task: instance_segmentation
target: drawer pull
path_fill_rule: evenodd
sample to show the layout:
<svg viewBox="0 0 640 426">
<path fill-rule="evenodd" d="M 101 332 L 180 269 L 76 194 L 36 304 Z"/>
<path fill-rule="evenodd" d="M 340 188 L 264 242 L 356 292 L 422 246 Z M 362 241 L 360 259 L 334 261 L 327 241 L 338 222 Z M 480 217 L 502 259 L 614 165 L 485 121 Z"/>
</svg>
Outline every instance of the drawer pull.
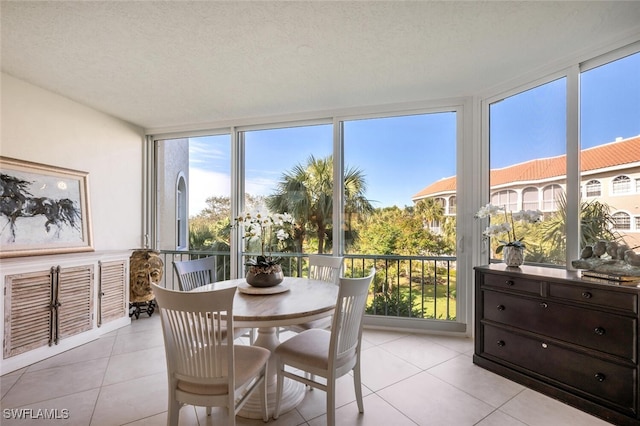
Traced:
<svg viewBox="0 0 640 426">
<path fill-rule="evenodd" d="M 506 282 L 505 282 L 507 286 L 513 286 L 515 284 L 513 280 L 506 280 Z"/>
<path fill-rule="evenodd" d="M 605 374 L 601 373 L 596 373 L 595 376 L 594 376 L 597 381 L 602 382 L 604 381 L 606 377 Z"/>
<path fill-rule="evenodd" d="M 604 335 L 606 331 L 605 330 L 604 328 L 600 327 L 596 327 L 594 330 L 595 334 L 599 335 L 600 336 Z"/>
<path fill-rule="evenodd" d="M 541 308 L 547 308 L 548 306 L 549 305 L 545 302 L 541 302 L 540 305 Z"/>
<path fill-rule="evenodd" d="M 497 308 L 497 310 L 502 311 L 506 310 L 505 309 L 505 306 L 503 305 L 498 305 Z"/>
<path fill-rule="evenodd" d="M 588 292 L 589 291 L 585 291 L 583 292 L 582 293 L 582 297 L 586 299 L 588 299 L 592 298 L 592 293 Z"/>
<path fill-rule="evenodd" d="M 502 340 L 498 340 L 497 342 L 497 346 L 501 347 L 505 346 L 505 342 Z"/>
<path fill-rule="evenodd" d="M 545 343 L 542 343 L 541 345 L 543 349 L 547 349 L 548 347 L 549 346 Z"/>
</svg>

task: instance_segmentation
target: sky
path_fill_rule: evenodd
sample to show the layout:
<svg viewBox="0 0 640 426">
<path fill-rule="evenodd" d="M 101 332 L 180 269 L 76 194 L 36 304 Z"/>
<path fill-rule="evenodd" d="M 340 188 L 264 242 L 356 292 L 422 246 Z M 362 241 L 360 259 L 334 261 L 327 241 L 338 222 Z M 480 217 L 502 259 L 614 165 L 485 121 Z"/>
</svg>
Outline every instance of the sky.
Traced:
<svg viewBox="0 0 640 426">
<path fill-rule="evenodd" d="M 434 181 L 456 175 L 456 117 L 454 111 L 397 117 L 348 121 L 344 125 L 345 166 L 358 168 L 364 175 L 367 183 L 367 197 L 375 207 L 412 205 L 411 197 Z M 562 78 L 490 105 L 490 164 L 493 169 L 534 159 L 565 154 L 566 80 Z M 640 53 L 582 73 L 581 78 L 580 134 L 582 147 L 586 148 L 614 141 L 618 137 L 626 138 L 640 135 Z M 297 165 L 305 165 L 310 156 L 324 158 L 332 154 L 332 126 L 328 124 L 247 132 L 245 136 L 246 172 L 245 190 L 252 195 L 270 195 L 283 174 Z M 230 194 L 230 135 L 190 138 L 190 216 L 198 213 L 206 206 L 206 197 Z"/>
</svg>

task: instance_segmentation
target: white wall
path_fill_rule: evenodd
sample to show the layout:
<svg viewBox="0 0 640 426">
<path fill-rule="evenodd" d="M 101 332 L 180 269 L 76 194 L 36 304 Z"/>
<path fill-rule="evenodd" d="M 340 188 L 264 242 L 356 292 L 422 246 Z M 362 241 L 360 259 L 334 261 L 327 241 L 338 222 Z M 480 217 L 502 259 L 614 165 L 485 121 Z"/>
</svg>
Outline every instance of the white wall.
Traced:
<svg viewBox="0 0 640 426">
<path fill-rule="evenodd" d="M 1 77 L 1 104 L 0 119 L 1 126 L 0 155 L 8 157 L 89 172 L 89 196 L 94 248 L 98 250 L 115 250 L 142 247 L 142 179 L 144 132 L 141 128 L 10 76 L 2 72 Z"/>
</svg>

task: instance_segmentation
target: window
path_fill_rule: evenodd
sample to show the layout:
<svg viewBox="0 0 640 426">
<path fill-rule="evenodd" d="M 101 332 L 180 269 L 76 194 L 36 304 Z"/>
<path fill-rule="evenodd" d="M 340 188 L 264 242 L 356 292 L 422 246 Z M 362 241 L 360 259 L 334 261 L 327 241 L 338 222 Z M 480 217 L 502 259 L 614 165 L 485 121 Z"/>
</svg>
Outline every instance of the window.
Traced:
<svg viewBox="0 0 640 426">
<path fill-rule="evenodd" d="M 556 211 L 560 208 L 558 203 L 561 198 L 563 193 L 562 188 L 558 185 L 551 185 L 543 188 L 543 211 Z"/>
<path fill-rule="evenodd" d="M 567 79 L 563 77 L 505 97 L 500 97 L 489 103 L 489 185 L 492 193 L 491 204 L 505 205 L 508 210 L 515 211 L 536 208 L 551 213 L 557 210 L 556 200 L 560 187 L 566 185 L 567 105 Z M 566 264 L 566 228 L 562 225 L 544 228 L 534 223 L 533 227 L 539 227 L 539 232 L 528 232 L 527 243 L 540 247 L 540 252 L 536 253 L 536 263 Z M 560 213 L 547 215 L 545 221 L 563 222 L 564 215 Z M 495 237 L 491 242 L 489 253 L 495 253 L 498 243 Z M 547 186 L 541 191 L 532 186 L 537 184 L 544 181 Z M 523 187 L 521 208 L 516 195 Z"/>
<path fill-rule="evenodd" d="M 530 187 L 523 189 L 522 195 L 523 201 L 523 210 L 539 210 L 539 197 L 538 193 L 539 193 L 538 189 L 534 187 Z"/>
<path fill-rule="evenodd" d="M 517 192 L 513 190 L 505 190 L 493 194 L 491 198 L 491 204 L 498 206 L 503 206 L 508 211 L 518 211 L 518 199 Z"/>
<path fill-rule="evenodd" d="M 245 131 L 240 134 L 245 143 L 244 210 L 278 213 L 289 213 L 293 215 L 298 231 L 290 240 L 278 243 L 273 252 L 314 253 L 332 253 L 333 203 L 333 129 L 331 125 L 320 124 Z M 254 244 L 243 247 L 246 251 L 257 253 L 262 249 Z"/>
<path fill-rule="evenodd" d="M 630 215 L 626 213 L 622 212 L 617 212 L 612 215 L 615 225 L 614 225 L 616 230 L 630 230 L 631 226 Z"/>
<path fill-rule="evenodd" d="M 373 300 L 366 312 L 373 315 L 406 316 L 449 320 L 456 320 L 456 297 L 452 295 L 456 285 L 453 281 L 448 290 L 432 277 L 446 277 L 450 270 L 461 267 L 447 261 L 410 261 L 411 256 L 456 256 L 456 217 L 450 215 L 452 206 L 450 202 L 456 191 L 457 112 L 447 111 L 434 113 L 355 119 L 343 122 L 345 176 L 348 170 L 358 171 L 367 188 L 362 197 L 353 197 L 351 191 L 345 193 L 344 224 L 345 254 L 352 257 L 365 253 L 368 259 L 377 256 L 394 256 L 395 261 L 379 260 L 390 265 L 389 274 L 377 279 L 373 286 Z M 366 216 L 359 214 L 359 209 L 369 204 L 374 209 Z"/>
<path fill-rule="evenodd" d="M 601 183 L 597 180 L 591 180 L 587 182 L 586 187 L 586 197 L 597 197 L 601 196 Z"/>
<path fill-rule="evenodd" d="M 176 197 L 177 203 L 176 210 L 176 245 L 177 249 L 188 249 L 188 231 L 187 208 L 187 196 L 188 192 L 184 176 L 181 172 L 178 178 L 178 181 L 176 187 Z"/>
<path fill-rule="evenodd" d="M 447 214 L 455 214 L 457 205 L 456 206 L 457 200 L 456 196 L 451 196 L 449 199 L 449 208 Z"/>
<path fill-rule="evenodd" d="M 633 200 L 640 192 L 640 180 L 634 175 L 637 162 L 637 137 L 640 133 L 640 55 L 637 48 L 640 45 L 636 42 L 635 51 L 622 49 L 616 57 L 608 55 L 581 64 L 580 83 L 580 144 L 582 151 L 582 181 L 599 180 L 605 187 L 588 202 L 597 202 L 612 213 L 617 210 L 634 212 L 637 202 Z M 621 237 L 621 242 L 631 247 L 640 245 L 640 237 L 631 226 L 630 217 L 625 213 L 616 213 L 615 220 L 616 236 Z M 608 230 L 586 229 L 583 223 L 582 234 L 593 236 L 584 244 L 591 244 L 600 239 L 609 240 Z M 589 173 L 589 177 L 585 178 L 585 173 Z M 640 230 L 636 225 L 635 230 Z"/>
<path fill-rule="evenodd" d="M 631 182 L 630 177 L 622 175 L 624 176 L 619 176 L 613 179 L 612 184 L 612 194 L 623 194 L 627 193 L 631 191 Z"/>
<path fill-rule="evenodd" d="M 638 232 L 640 232 L 640 216 L 635 216 L 635 230 Z"/>
<path fill-rule="evenodd" d="M 229 233 L 227 229 L 230 221 L 230 187 L 231 146 L 229 134 L 198 137 L 188 137 L 155 141 L 157 212 L 156 247 L 161 250 L 216 250 L 229 251 Z"/>
</svg>

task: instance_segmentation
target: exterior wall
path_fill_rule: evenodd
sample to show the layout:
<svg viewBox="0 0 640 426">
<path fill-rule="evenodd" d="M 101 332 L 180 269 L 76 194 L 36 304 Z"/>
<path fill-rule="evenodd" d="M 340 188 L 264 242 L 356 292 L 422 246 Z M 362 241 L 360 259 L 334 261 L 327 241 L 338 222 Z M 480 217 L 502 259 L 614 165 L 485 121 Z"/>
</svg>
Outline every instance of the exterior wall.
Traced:
<svg viewBox="0 0 640 426">
<path fill-rule="evenodd" d="M 186 181 L 188 195 L 189 179 L 189 142 L 187 138 L 158 141 L 156 149 L 157 162 L 158 216 L 157 220 L 158 226 L 158 237 L 157 248 L 161 250 L 176 250 L 177 246 L 177 201 L 176 197 L 178 177 L 182 174 Z M 187 218 L 189 213 L 187 210 Z"/>
<path fill-rule="evenodd" d="M 117 250 L 141 247 L 144 241 L 142 233 L 142 175 L 141 171 L 144 137 L 143 129 L 3 73 L 1 77 L 1 139 L 0 152 L 3 156 L 55 166 L 84 171 L 89 173 L 88 187 L 94 246 L 96 250 Z"/>
<path fill-rule="evenodd" d="M 617 230 L 624 238 L 625 242 L 631 247 L 640 247 L 640 184 L 636 183 L 640 178 L 640 165 L 633 165 L 612 169 L 605 169 L 583 173 L 581 183 L 581 195 L 583 200 L 588 201 L 597 200 L 612 207 L 610 213 L 623 212 L 629 214 L 631 221 L 631 227 L 629 231 Z M 523 209 L 523 198 L 522 194 L 524 189 L 534 187 L 538 189 L 538 198 L 539 204 L 537 208 L 543 211 L 548 211 L 543 208 L 543 196 L 542 189 L 550 185 L 557 184 L 564 190 L 566 189 L 565 177 L 562 176 L 556 179 L 550 179 L 543 182 L 516 182 L 491 188 L 491 195 L 501 191 L 512 190 L 516 192 L 518 197 L 517 210 Z M 612 194 L 613 179 L 622 175 L 629 177 L 631 181 L 631 187 L 629 192 L 622 194 Z M 598 180 L 601 184 L 601 195 L 597 197 L 586 197 L 586 183 L 592 180 Z M 443 200 L 448 200 L 455 195 L 455 191 L 436 193 L 431 196 Z M 445 209 L 445 214 L 450 215 L 449 211 Z M 446 206 L 450 201 L 445 201 Z"/>
</svg>

